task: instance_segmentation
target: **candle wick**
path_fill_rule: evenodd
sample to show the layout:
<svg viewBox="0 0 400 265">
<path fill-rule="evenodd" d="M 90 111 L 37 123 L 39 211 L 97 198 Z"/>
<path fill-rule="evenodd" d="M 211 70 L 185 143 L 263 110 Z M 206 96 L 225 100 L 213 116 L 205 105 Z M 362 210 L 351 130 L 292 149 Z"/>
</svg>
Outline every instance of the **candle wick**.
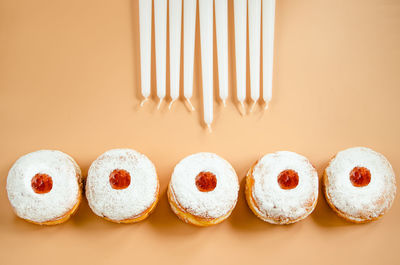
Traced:
<svg viewBox="0 0 400 265">
<path fill-rule="evenodd" d="M 143 107 L 144 103 L 148 101 L 149 99 L 147 97 L 143 99 L 140 104 L 140 107 Z"/>
<path fill-rule="evenodd" d="M 169 108 L 170 111 L 172 106 L 175 101 L 175 99 L 171 101 L 168 108 Z"/>
<path fill-rule="evenodd" d="M 194 110 L 195 112 L 195 109 L 191 102 L 192 101 L 188 98 L 186 98 L 186 101 L 189 106 L 189 110 L 193 112 Z"/>
<path fill-rule="evenodd" d="M 250 112 L 251 114 L 253 111 L 257 101 L 254 100 L 251 107 Z"/>
<path fill-rule="evenodd" d="M 157 110 L 159 110 L 162 104 L 163 100 L 163 98 L 160 98 L 159 102 L 157 106 Z"/>
</svg>

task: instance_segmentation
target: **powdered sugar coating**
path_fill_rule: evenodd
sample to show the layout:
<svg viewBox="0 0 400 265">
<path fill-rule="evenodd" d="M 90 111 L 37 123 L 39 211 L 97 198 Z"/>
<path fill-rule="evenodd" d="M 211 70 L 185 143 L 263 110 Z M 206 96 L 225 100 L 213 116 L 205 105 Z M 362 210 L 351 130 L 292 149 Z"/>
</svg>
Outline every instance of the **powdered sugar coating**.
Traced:
<svg viewBox="0 0 400 265">
<path fill-rule="evenodd" d="M 189 156 L 180 161 L 175 167 L 171 178 L 170 185 L 171 192 L 180 207 L 191 214 L 197 216 L 204 218 L 217 218 L 227 214 L 233 209 L 237 202 L 239 186 L 238 178 L 234 169 L 227 161 L 215 154 L 211 153 L 198 153 Z M 197 188 L 195 178 L 201 172 L 211 172 L 216 176 L 217 184 L 214 190 L 207 192 L 202 192 Z"/>
<path fill-rule="evenodd" d="M 348 219 L 359 222 L 377 218 L 390 208 L 394 199 L 396 191 L 395 174 L 389 162 L 383 155 L 365 147 L 353 147 L 340 152 L 332 159 L 325 171 L 325 184 L 326 194 L 331 203 L 341 212 L 345 214 Z M 371 172 L 371 180 L 369 184 L 363 187 L 356 187 L 351 183 L 350 174 L 354 167 L 365 167 Z"/>
<path fill-rule="evenodd" d="M 293 152 L 285 151 L 281 151 L 275 153 L 264 155 L 253 168 L 252 178 L 254 179 L 254 185 L 252 191 L 252 196 L 258 206 L 253 208 L 260 216 L 265 221 L 272 223 L 289 223 L 303 219 L 309 215 L 315 207 L 318 196 L 318 175 L 315 169 L 306 158 Z M 278 182 L 278 175 L 285 170 L 293 170 L 298 173 L 299 180 L 298 185 L 292 189 L 282 189 Z"/>
<path fill-rule="evenodd" d="M 8 174 L 6 187 L 9 200 L 17 215 L 22 218 L 38 223 L 46 222 L 59 219 L 73 208 L 79 199 L 80 193 L 80 188 L 79 184 L 81 175 L 80 169 L 71 157 L 59 151 L 51 150 L 41 150 L 24 155 L 19 158 L 13 165 Z M 34 192 L 31 185 L 32 178 L 39 173 L 49 175 L 52 179 L 53 183 L 52 188 L 49 193 L 39 194 Z"/>
<path fill-rule="evenodd" d="M 90 208 L 99 216 L 108 218 L 112 220 L 119 221 L 136 218 L 145 211 L 156 201 L 158 193 L 158 180 L 155 167 L 151 161 L 144 155 L 136 151 L 129 149 L 114 149 L 106 152 L 97 158 L 92 164 L 89 169 L 86 185 L 86 196 L 88 200 Z M 111 187 L 109 179 L 110 173 L 116 169 L 122 169 L 128 171 L 131 177 L 131 183 L 127 188 L 118 190 Z"/>
</svg>

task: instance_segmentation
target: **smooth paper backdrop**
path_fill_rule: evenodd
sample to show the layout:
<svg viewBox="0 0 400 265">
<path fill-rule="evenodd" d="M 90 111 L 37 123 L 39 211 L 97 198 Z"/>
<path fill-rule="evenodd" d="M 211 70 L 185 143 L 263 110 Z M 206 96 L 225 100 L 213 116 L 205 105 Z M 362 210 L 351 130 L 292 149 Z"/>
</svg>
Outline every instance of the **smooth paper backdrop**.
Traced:
<svg viewBox="0 0 400 265">
<path fill-rule="evenodd" d="M 202 124 L 199 31 L 197 24 L 196 36 L 193 103 L 198 111 L 189 114 L 182 101 L 175 103 L 170 112 L 165 105 L 157 112 L 155 97 L 139 109 L 140 75 L 138 1 L 73 0 L 69 1 L 36 0 L 0 0 L 0 264 L 161 264 L 398 264 L 400 260 L 398 241 L 400 234 L 400 203 L 397 196 L 392 208 L 382 220 L 364 225 L 354 225 L 343 221 L 331 211 L 321 196 L 313 214 L 301 223 L 285 226 L 271 225 L 258 220 L 249 210 L 244 199 L 242 182 L 238 204 L 228 221 L 214 227 L 198 228 L 183 223 L 170 211 L 165 192 L 174 165 L 185 156 L 200 151 L 215 152 L 232 163 L 241 181 L 250 166 L 263 154 L 280 150 L 291 150 L 307 156 L 321 173 L 329 160 L 337 151 L 354 146 L 368 146 L 385 155 L 393 165 L 395 172 L 400 172 L 399 125 L 400 105 L 400 2 L 396 0 L 277 0 L 275 58 L 273 99 L 265 114 L 258 105 L 253 114 L 241 118 L 234 102 L 235 88 L 233 10 L 233 2 L 229 0 L 229 77 L 230 97 L 226 108 L 215 101 L 213 133 L 209 134 Z M 13 213 L 5 191 L 7 172 L 16 159 L 26 153 L 40 149 L 59 149 L 73 156 L 86 174 L 90 163 L 105 150 L 119 147 L 133 148 L 147 155 L 155 163 L 161 182 L 161 199 L 154 213 L 145 222 L 129 225 L 118 225 L 103 220 L 93 214 L 84 200 L 77 214 L 67 223 L 52 227 L 40 227 L 18 219 Z M 214 87 L 218 90 L 216 49 L 214 55 Z M 155 95 L 155 59 L 153 55 L 152 91 Z"/>
</svg>

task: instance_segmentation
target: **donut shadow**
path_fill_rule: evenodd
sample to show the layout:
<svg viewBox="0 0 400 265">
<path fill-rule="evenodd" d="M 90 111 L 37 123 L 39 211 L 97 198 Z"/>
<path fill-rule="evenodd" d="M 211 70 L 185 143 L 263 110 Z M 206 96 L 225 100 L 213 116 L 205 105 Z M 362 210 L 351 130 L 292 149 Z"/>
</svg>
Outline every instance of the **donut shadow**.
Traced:
<svg viewBox="0 0 400 265">
<path fill-rule="evenodd" d="M 272 229 L 292 232 L 301 230 L 302 225 L 307 221 L 303 220 L 296 223 L 285 225 L 273 224 L 266 222 L 262 220 L 254 214 L 248 205 L 246 199 L 245 192 L 246 178 L 243 178 L 240 182 L 240 188 L 238 202 L 229 220 L 230 224 L 237 230 L 242 230 L 246 232 L 252 232 L 271 231 Z"/>
<path fill-rule="evenodd" d="M 93 213 L 88 204 L 88 202 L 85 196 L 83 196 L 82 200 L 79 207 L 77 211 L 71 218 L 68 222 L 75 226 L 79 227 L 86 226 L 91 226 L 98 221 L 95 214 Z"/>
<path fill-rule="evenodd" d="M 16 230 L 25 234 L 27 233 L 31 233 L 33 234 L 38 232 L 41 233 L 46 233 L 46 234 L 54 232 L 58 232 L 64 229 L 68 229 L 68 227 L 79 225 L 80 226 L 82 222 L 88 223 L 92 224 L 92 220 L 87 220 L 88 218 L 82 216 L 82 212 L 85 216 L 89 210 L 85 209 L 83 210 L 79 209 L 82 207 L 82 202 L 76 213 L 73 215 L 65 222 L 53 225 L 41 225 L 24 220 L 15 215 L 11 221 L 13 226 Z"/>
<path fill-rule="evenodd" d="M 52 226 L 40 225 L 33 223 L 27 221 L 20 218 L 14 214 L 14 216 L 12 222 L 12 226 L 20 233 L 26 234 L 27 233 L 41 233 L 45 231 L 54 231 L 59 230 L 57 225 Z"/>
<path fill-rule="evenodd" d="M 240 182 L 240 187 L 237 204 L 231 215 L 227 221 L 236 229 L 241 230 L 252 231 L 256 231 L 270 229 L 274 226 L 263 221 L 256 216 L 251 210 L 248 206 L 247 203 L 244 190 L 245 190 L 246 178 L 244 177 Z"/>
<path fill-rule="evenodd" d="M 159 202 L 154 211 L 149 217 L 147 221 L 152 227 L 157 230 L 157 232 L 163 233 L 172 236 L 183 236 L 192 235 L 198 231 L 202 230 L 202 228 L 194 226 L 195 225 L 188 224 L 179 219 L 172 210 L 169 205 L 167 193 L 167 189 L 164 189 L 160 194 Z"/>
<path fill-rule="evenodd" d="M 323 179 L 319 179 L 319 188 L 318 201 L 316 207 L 311 215 L 311 217 L 316 224 L 322 227 L 337 227 L 350 226 L 355 224 L 345 220 L 337 215 L 330 207 L 327 202 L 323 193 L 322 180 Z"/>
<path fill-rule="evenodd" d="M 83 227 L 87 230 L 96 230 L 94 231 L 100 230 L 104 231 L 105 230 L 113 230 L 124 231 L 130 226 L 141 226 L 140 222 L 131 224 L 121 224 L 112 222 L 98 216 L 92 211 L 88 204 L 86 197 L 84 197 L 81 202 L 79 209 L 77 211 L 71 218 L 66 225 L 70 225 L 75 227 L 79 229 Z"/>
</svg>

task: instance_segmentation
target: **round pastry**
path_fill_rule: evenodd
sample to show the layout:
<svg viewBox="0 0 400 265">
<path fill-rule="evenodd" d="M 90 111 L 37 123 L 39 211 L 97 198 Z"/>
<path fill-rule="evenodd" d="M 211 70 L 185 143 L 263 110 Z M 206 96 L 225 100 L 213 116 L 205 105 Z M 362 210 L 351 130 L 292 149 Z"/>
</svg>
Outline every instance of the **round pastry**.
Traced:
<svg viewBox="0 0 400 265">
<path fill-rule="evenodd" d="M 24 155 L 19 158 L 13 165 L 8 174 L 6 187 L 9 200 L 16 214 L 21 218 L 33 223 L 43 225 L 53 225 L 62 223 L 69 219 L 71 215 L 75 213 L 81 201 L 81 190 L 82 186 L 81 171 L 79 167 L 73 159 L 63 152 L 52 150 L 41 150 Z"/>
<path fill-rule="evenodd" d="M 180 161 L 175 167 L 168 188 L 168 199 L 172 209 L 177 216 L 185 222 L 199 226 L 208 226 L 220 223 L 229 217 L 237 202 L 239 186 L 238 178 L 234 169 L 228 162 L 215 154 L 211 153 L 198 153 L 189 156 Z"/>
<path fill-rule="evenodd" d="M 318 175 L 315 169 L 306 158 L 296 153 L 284 151 L 274 153 L 265 155 L 251 167 L 246 176 L 246 185 L 245 192 L 247 201 L 249 206 L 256 216 L 262 220 L 274 224 L 288 224 L 297 222 L 307 217 L 314 209 L 316 205 L 318 197 Z"/>
<path fill-rule="evenodd" d="M 323 178 L 325 198 L 332 209 L 340 216 L 349 221 L 357 223 L 362 223 L 375 220 L 381 217 L 388 211 L 392 204 L 396 193 L 396 185 L 394 172 L 390 164 L 383 155 L 365 147 L 353 147 L 340 152 L 331 160 L 327 168 L 325 169 Z"/>
<path fill-rule="evenodd" d="M 138 222 L 145 219 L 154 209 L 157 203 L 159 195 L 159 183 L 155 167 L 151 161 L 144 155 L 136 151 L 129 149 L 114 149 L 106 152 L 98 157 L 90 166 L 86 183 L 86 195 L 90 207 L 95 214 L 109 221 L 120 223 L 131 223 Z"/>
</svg>

